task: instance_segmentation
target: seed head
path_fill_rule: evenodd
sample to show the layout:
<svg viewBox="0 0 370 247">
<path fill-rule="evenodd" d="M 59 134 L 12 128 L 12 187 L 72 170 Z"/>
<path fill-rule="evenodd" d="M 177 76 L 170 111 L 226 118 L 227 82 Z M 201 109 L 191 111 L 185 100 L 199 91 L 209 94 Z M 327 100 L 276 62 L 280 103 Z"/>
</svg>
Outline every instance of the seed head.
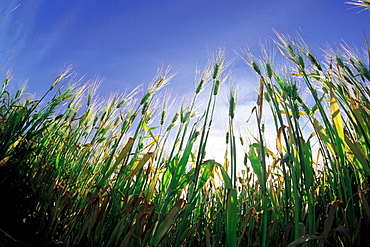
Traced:
<svg viewBox="0 0 370 247">
<path fill-rule="evenodd" d="M 312 64 L 314 64 L 319 71 L 322 71 L 322 67 L 321 66 L 318 62 L 316 58 L 311 54 L 309 52 L 308 57 Z"/>
<path fill-rule="evenodd" d="M 196 94 L 199 94 L 201 90 L 204 85 L 205 81 L 204 79 L 201 79 L 199 84 L 198 85 L 196 89 Z"/>
<path fill-rule="evenodd" d="M 271 64 L 270 63 L 266 63 L 266 69 L 268 77 L 271 79 L 271 78 L 273 74 L 272 67 L 271 69 Z"/>
<path fill-rule="evenodd" d="M 212 78 L 214 79 L 218 78 L 220 69 L 220 65 L 216 63 L 214 67 L 214 70 Z"/>
<path fill-rule="evenodd" d="M 261 70 L 260 69 L 255 61 L 253 61 L 252 65 L 253 69 L 257 72 L 258 75 L 262 76 Z"/>
<path fill-rule="evenodd" d="M 213 95 L 217 95 L 219 90 L 220 82 L 221 81 L 217 80 L 214 82 L 213 93 Z"/>
<path fill-rule="evenodd" d="M 242 137 L 242 136 L 239 137 L 241 145 L 244 146 L 244 141 Z"/>
<path fill-rule="evenodd" d="M 298 62 L 302 69 L 304 70 L 305 66 L 303 57 L 300 55 L 299 54 L 298 61 Z"/>
<path fill-rule="evenodd" d="M 292 57 L 296 57 L 296 55 L 293 48 L 290 44 L 287 44 L 287 48 L 289 53 Z"/>
<path fill-rule="evenodd" d="M 122 101 L 117 104 L 117 108 L 121 108 L 123 105 L 123 104 L 128 100 L 124 99 Z"/>
<path fill-rule="evenodd" d="M 152 94 L 152 92 L 148 90 L 145 94 L 140 103 L 140 105 L 142 105 L 147 102 L 147 101 L 150 97 Z"/>
<path fill-rule="evenodd" d="M 232 119 L 234 119 L 235 115 L 236 105 L 237 100 L 237 96 L 236 89 L 232 86 L 230 86 L 228 101 L 229 99 L 229 117 Z"/>
<path fill-rule="evenodd" d="M 165 121 L 166 115 L 166 108 L 164 108 L 161 113 L 160 125 L 163 126 Z"/>
</svg>

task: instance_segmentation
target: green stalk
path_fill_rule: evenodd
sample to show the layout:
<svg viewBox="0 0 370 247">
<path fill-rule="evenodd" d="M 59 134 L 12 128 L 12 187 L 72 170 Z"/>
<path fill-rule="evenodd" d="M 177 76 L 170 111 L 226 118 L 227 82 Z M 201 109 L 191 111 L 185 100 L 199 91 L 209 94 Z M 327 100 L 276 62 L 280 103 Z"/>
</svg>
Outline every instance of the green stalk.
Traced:
<svg viewBox="0 0 370 247">
<path fill-rule="evenodd" d="M 268 207 L 268 196 L 266 184 L 267 180 L 266 171 L 265 151 L 262 131 L 261 130 L 261 117 L 263 117 L 256 112 L 257 127 L 258 129 L 260 146 L 261 150 L 261 161 L 262 177 L 261 181 L 262 181 L 261 185 L 262 189 L 262 212 L 263 210 L 262 217 L 261 227 L 262 229 L 262 239 L 261 246 L 264 247 L 266 246 L 267 236 L 268 210 L 267 205 Z"/>
</svg>

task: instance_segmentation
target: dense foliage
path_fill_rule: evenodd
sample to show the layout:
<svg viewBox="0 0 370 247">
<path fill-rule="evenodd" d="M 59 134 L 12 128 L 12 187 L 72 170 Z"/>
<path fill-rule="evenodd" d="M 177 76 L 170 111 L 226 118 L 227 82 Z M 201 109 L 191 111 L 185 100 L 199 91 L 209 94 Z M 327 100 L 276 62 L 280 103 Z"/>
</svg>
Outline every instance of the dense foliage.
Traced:
<svg viewBox="0 0 370 247">
<path fill-rule="evenodd" d="M 365 49 L 358 51 L 345 45 L 335 49 L 328 47 L 322 59 L 318 58 L 299 36 L 289 37 L 276 32 L 275 46 L 286 62 L 282 69 L 277 69 L 269 53 L 264 50 L 261 60 L 245 49 L 240 56 L 257 73 L 259 80 L 259 94 L 254 108 L 250 109 L 258 127 L 257 135 L 237 138 L 234 128 L 235 110 L 237 106 L 237 92 L 233 87 L 229 91 L 229 127 L 225 135 L 225 160 L 207 160 L 205 151 L 213 145 L 209 141 L 220 87 L 228 81 L 227 64 L 222 51 L 218 52 L 199 76 L 193 99 L 188 104 L 183 103 L 169 119 L 168 101 L 163 101 L 165 94 L 162 90 L 173 76 L 168 68 L 161 69 L 140 98 L 137 89 L 128 94 L 117 94 L 107 99 L 100 99 L 96 94 L 98 83 L 74 84 L 68 69 L 60 75 L 41 99 L 34 99 L 24 92 L 24 86 L 13 92 L 8 89 L 9 78 L 5 78 L 0 91 L 0 172 L 0 242 L 12 246 L 272 246 L 366 246 L 370 244 L 367 234 L 370 230 L 369 184 L 370 164 L 369 154 L 370 150 L 370 69 L 370 47 L 366 40 Z M 275 143 L 267 143 L 265 129 L 275 129 Z M 203 112 L 199 107 L 199 97 L 209 94 Z M 245 151 L 244 159 L 240 160 L 237 155 L 239 144 Z M 264 122 L 266 111 L 272 114 L 274 122 Z"/>
</svg>

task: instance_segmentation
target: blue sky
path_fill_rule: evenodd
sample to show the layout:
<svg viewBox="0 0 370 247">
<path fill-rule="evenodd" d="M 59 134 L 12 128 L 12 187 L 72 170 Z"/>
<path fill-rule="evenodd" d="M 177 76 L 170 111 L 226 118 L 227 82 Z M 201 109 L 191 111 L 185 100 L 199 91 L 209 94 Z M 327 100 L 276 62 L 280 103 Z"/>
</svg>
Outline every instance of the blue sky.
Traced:
<svg viewBox="0 0 370 247">
<path fill-rule="evenodd" d="M 320 47 L 324 47 L 326 43 L 338 44 L 343 40 L 349 44 L 364 47 L 364 30 L 370 39 L 370 11 L 358 13 L 361 9 L 345 4 L 345 0 L 146 0 L 13 0 L 0 3 L 2 14 L 20 3 L 20 7 L 0 21 L 0 62 L 5 61 L 10 54 L 15 51 L 11 59 L 0 71 L 4 78 L 6 71 L 11 71 L 14 85 L 25 82 L 29 85 L 27 91 L 38 96 L 42 95 L 49 87 L 63 67 L 71 65 L 80 76 L 86 75 L 86 81 L 97 76 L 104 78 L 99 92 L 103 97 L 117 91 L 126 92 L 140 85 L 147 86 L 155 75 L 158 67 L 161 63 L 165 65 L 171 64 L 174 71 L 179 72 L 169 86 L 173 96 L 177 96 L 180 100 L 186 93 L 190 98 L 194 92 L 195 84 L 194 80 L 196 65 L 203 69 L 210 55 L 220 47 L 225 47 L 227 60 L 234 59 L 233 72 L 233 79 L 238 86 L 237 127 L 243 133 L 256 127 L 245 123 L 255 102 L 258 79 L 248 66 L 234 53 L 248 45 L 253 53 L 259 55 L 259 43 L 274 37 L 273 29 L 286 34 L 299 31 L 317 55 L 321 54 Z M 225 148 L 224 143 L 227 124 L 227 106 L 224 94 L 217 106 L 213 131 L 210 140 L 212 147 L 208 153 L 210 158 L 222 159 Z M 272 131 L 268 141 L 274 146 L 274 135 Z M 265 122 L 272 122 L 271 116 L 266 115 Z M 7 27 L 19 19 L 11 28 Z"/>
<path fill-rule="evenodd" d="M 1 3 L 3 13 L 20 3 L 20 7 L 5 18 L 0 21 L 0 49 L 5 51 L 0 54 L 1 61 L 5 61 L 7 56 L 14 50 L 15 54 L 2 70 L 11 70 L 14 83 L 28 81 L 30 92 L 44 92 L 64 66 L 73 65 L 74 70 L 88 79 L 98 75 L 105 78 L 100 91 L 103 95 L 118 90 L 130 90 L 140 84 L 147 85 L 154 75 L 159 64 L 172 64 L 173 70 L 179 72 L 170 86 L 175 94 L 194 91 L 194 72 L 197 64 L 203 68 L 210 54 L 220 47 L 225 47 L 228 60 L 236 58 L 234 66 L 234 77 L 242 84 L 250 71 L 235 54 L 233 50 L 239 50 L 248 44 L 254 53 L 259 53 L 258 42 L 274 36 L 272 28 L 286 34 L 301 30 L 301 34 L 306 38 L 312 48 L 323 47 L 325 43 L 339 43 L 343 38 L 347 43 L 364 46 L 363 31 L 369 33 L 370 13 L 366 11 L 357 13 L 360 9 L 353 9 L 343 0 L 223 0 L 84 0 L 45 1 L 40 0 L 21 0 Z M 19 22 L 7 30 L 6 27 L 20 18 Z"/>
</svg>

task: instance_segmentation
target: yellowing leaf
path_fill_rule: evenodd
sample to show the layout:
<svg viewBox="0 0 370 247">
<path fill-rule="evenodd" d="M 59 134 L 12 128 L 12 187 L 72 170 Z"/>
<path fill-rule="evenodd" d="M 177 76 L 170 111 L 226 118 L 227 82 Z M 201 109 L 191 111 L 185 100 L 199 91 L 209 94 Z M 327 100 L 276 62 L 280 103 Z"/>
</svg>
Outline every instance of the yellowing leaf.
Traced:
<svg viewBox="0 0 370 247">
<path fill-rule="evenodd" d="M 158 228 L 155 233 L 150 242 L 152 247 L 153 246 L 157 246 L 169 231 L 171 227 L 175 221 L 181 209 L 185 207 L 185 203 L 186 203 L 184 199 L 179 199 L 163 220 L 159 225 Z"/>
<path fill-rule="evenodd" d="M 330 93 L 330 106 L 332 117 L 333 123 L 336 130 L 341 140 L 344 140 L 344 132 L 341 114 L 340 115 L 340 110 L 339 105 L 337 99 L 333 90 L 333 88 L 331 88 Z"/>
</svg>

